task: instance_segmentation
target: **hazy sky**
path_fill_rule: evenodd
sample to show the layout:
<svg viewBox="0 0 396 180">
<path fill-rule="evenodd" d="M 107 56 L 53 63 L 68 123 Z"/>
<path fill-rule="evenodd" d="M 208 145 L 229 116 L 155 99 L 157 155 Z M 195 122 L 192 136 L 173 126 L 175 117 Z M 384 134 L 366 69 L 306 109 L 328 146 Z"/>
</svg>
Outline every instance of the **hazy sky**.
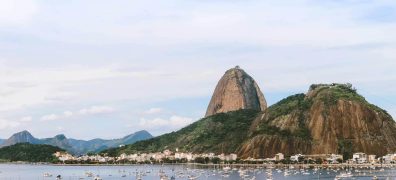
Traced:
<svg viewBox="0 0 396 180">
<path fill-rule="evenodd" d="M 307 91 L 311 83 L 350 82 L 371 102 L 380 106 L 396 117 L 396 0 L 390 0 L 188 0 L 119 0 L 115 1 L 89 0 L 0 0 L 0 138 L 6 138 L 20 130 L 28 130 L 38 137 L 51 137 L 64 132 L 67 137 L 87 139 L 98 137 L 103 138 L 121 137 L 144 128 L 155 135 L 179 129 L 203 116 L 216 83 L 227 69 L 239 65 L 255 79 L 263 91 L 270 105 L 287 96 Z"/>
</svg>

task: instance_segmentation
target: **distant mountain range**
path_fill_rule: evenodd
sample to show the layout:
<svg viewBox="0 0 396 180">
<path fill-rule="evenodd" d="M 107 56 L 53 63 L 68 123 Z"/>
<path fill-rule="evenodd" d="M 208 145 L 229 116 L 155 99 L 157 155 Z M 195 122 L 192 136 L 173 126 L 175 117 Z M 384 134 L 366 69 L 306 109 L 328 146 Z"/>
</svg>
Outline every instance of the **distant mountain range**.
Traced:
<svg viewBox="0 0 396 180">
<path fill-rule="evenodd" d="M 98 152 L 110 148 L 117 147 L 121 145 L 125 145 L 132 144 L 138 141 L 145 140 L 149 139 L 153 137 L 150 133 L 144 130 L 136 132 L 119 139 L 110 139 L 112 140 L 99 139 L 99 138 L 86 141 L 87 140 L 68 139 L 65 135 L 61 134 L 51 138 L 45 138 L 41 139 L 35 138 L 30 132 L 26 131 L 19 132 L 14 134 L 9 138 L 5 140 L 0 140 L 0 147 L 10 146 L 19 143 L 42 144 L 50 145 L 59 147 L 66 150 L 71 153 L 76 154 L 85 154 L 89 152 Z"/>
</svg>

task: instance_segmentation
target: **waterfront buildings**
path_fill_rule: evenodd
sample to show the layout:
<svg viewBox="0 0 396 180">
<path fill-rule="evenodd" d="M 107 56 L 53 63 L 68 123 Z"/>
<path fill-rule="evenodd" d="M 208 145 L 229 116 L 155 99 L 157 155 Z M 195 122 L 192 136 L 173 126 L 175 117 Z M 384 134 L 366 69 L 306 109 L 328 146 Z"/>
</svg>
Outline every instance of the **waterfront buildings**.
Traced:
<svg viewBox="0 0 396 180">
<path fill-rule="evenodd" d="M 98 155 L 98 154 L 89 156 L 87 155 L 76 157 L 64 152 L 58 152 L 54 154 L 60 161 L 66 163 L 70 161 L 83 162 L 112 163 L 121 162 L 119 163 L 128 162 L 142 163 L 159 162 L 194 162 L 198 158 L 206 163 L 221 162 L 236 162 L 238 158 L 237 154 L 221 154 L 217 155 L 213 153 L 194 154 L 190 152 L 178 152 L 180 151 L 173 152 L 169 150 L 162 151 L 164 152 L 132 154 L 122 154 L 118 157 L 111 157 Z M 273 158 L 259 159 L 250 158 L 242 159 L 242 162 L 280 162 L 284 160 L 288 161 L 289 160 L 293 163 L 300 163 L 303 161 L 306 163 L 315 163 L 336 164 L 344 162 L 358 164 L 363 164 L 368 163 L 372 164 L 379 163 L 383 163 L 388 164 L 396 162 L 396 154 L 388 154 L 379 158 L 375 155 L 368 155 L 361 152 L 353 154 L 351 159 L 347 159 L 344 161 L 343 156 L 338 154 L 322 154 L 308 155 L 298 154 L 290 156 L 290 158 L 281 153 L 277 153 Z M 216 159 L 216 161 L 211 161 Z"/>
<path fill-rule="evenodd" d="M 343 156 L 338 154 L 331 154 L 327 159 L 326 157 L 327 162 L 331 164 L 337 164 L 343 161 Z"/>
<path fill-rule="evenodd" d="M 368 158 L 366 154 L 361 152 L 357 152 L 359 153 L 354 153 L 352 159 L 353 162 L 359 164 L 361 164 L 366 163 Z"/>
<path fill-rule="evenodd" d="M 297 162 L 300 161 L 298 160 L 304 157 L 302 154 L 297 154 L 290 157 L 291 162 L 292 161 Z"/>
</svg>

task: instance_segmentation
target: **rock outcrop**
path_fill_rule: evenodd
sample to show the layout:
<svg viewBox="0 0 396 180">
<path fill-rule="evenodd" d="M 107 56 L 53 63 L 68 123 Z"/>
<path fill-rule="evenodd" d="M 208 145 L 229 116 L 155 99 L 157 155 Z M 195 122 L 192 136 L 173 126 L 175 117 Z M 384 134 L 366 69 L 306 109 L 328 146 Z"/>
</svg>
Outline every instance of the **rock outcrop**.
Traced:
<svg viewBox="0 0 396 180">
<path fill-rule="evenodd" d="M 1 147 L 13 145 L 19 143 L 28 143 L 35 144 L 39 143 L 39 140 L 32 136 L 29 132 L 25 130 L 14 134 L 8 139 L 3 142 L 0 146 Z"/>
<path fill-rule="evenodd" d="M 220 80 L 217 85 L 207 109 L 205 117 L 207 117 L 215 114 L 243 109 L 251 109 L 256 110 L 263 111 L 267 108 L 267 104 L 264 96 L 259 87 L 252 77 L 248 75 L 245 71 L 241 69 L 238 66 L 227 71 Z"/>
<path fill-rule="evenodd" d="M 327 85 L 313 85 L 308 93 L 291 96 L 272 106 L 256 118 L 251 127 L 251 137 L 242 146 L 238 153 L 243 157 L 273 157 L 276 153 L 281 152 L 287 155 L 291 155 L 299 153 L 308 154 L 329 154 L 333 153 L 342 154 L 349 158 L 353 152 L 363 152 L 368 154 L 383 155 L 396 151 L 396 123 L 387 112 L 369 103 L 353 89 L 350 85 L 338 84 L 331 84 Z"/>
<path fill-rule="evenodd" d="M 123 153 L 133 153 L 160 152 L 166 149 L 178 149 L 182 152 L 207 153 L 213 152 L 217 154 L 226 153 L 237 153 L 241 159 L 250 158 L 270 158 L 279 152 L 289 156 L 296 154 L 342 154 L 345 159 L 351 159 L 354 152 L 363 152 L 367 154 L 383 155 L 396 152 L 396 124 L 392 117 L 384 110 L 368 102 L 349 84 L 326 84 L 312 85 L 308 93 L 290 96 L 267 108 L 263 105 L 265 101 L 253 79 L 237 67 L 228 71 L 220 81 L 213 97 L 206 117 L 177 131 L 162 135 L 149 140 L 142 141 L 120 148 L 116 148 L 106 152 L 112 155 L 119 155 Z"/>
</svg>

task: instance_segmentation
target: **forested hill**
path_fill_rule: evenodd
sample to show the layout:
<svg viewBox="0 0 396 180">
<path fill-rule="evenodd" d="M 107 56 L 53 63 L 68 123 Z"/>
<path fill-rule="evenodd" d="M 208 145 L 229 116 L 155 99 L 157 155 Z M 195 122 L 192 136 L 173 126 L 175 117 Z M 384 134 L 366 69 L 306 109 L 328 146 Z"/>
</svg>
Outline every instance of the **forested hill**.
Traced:
<svg viewBox="0 0 396 180">
<path fill-rule="evenodd" d="M 0 149 L 0 160 L 2 161 L 13 162 L 17 161 L 32 162 L 56 162 L 57 160 L 53 154 L 56 152 L 60 151 L 64 151 L 63 149 L 53 146 L 49 145 L 35 144 L 24 143 L 21 143 L 17 144 L 1 148 Z"/>
</svg>

